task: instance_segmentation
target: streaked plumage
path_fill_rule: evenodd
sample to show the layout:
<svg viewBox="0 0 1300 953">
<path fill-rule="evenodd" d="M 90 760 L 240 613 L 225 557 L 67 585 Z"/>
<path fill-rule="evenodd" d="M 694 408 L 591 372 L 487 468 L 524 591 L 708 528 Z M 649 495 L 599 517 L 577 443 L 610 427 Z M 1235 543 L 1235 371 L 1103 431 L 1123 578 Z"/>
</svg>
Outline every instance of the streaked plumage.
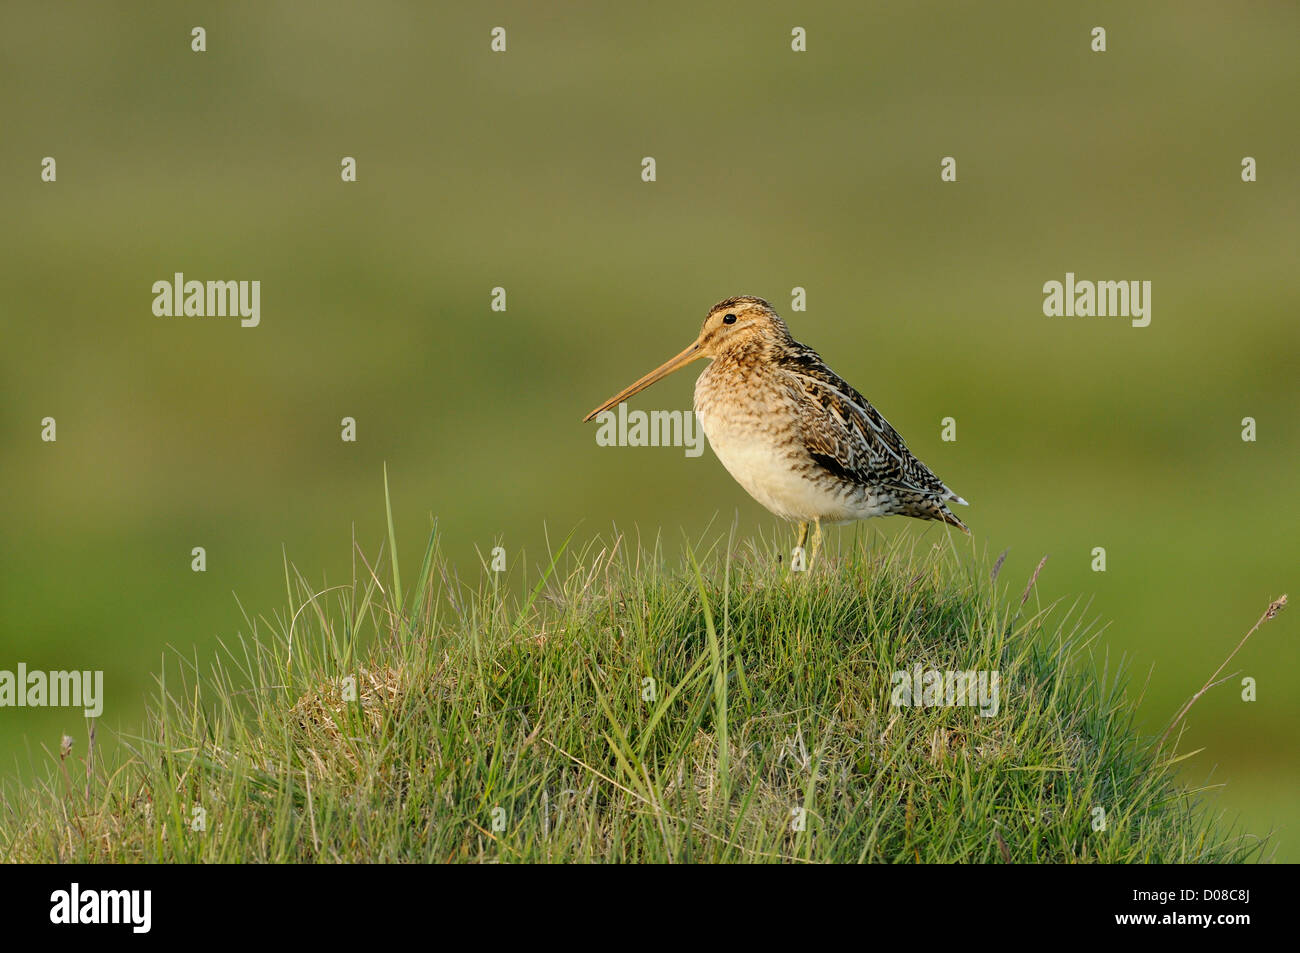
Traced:
<svg viewBox="0 0 1300 953">
<path fill-rule="evenodd" d="M 840 522 L 892 514 L 942 521 L 966 531 L 965 525 L 948 509 L 947 502 L 966 503 L 909 451 L 900 435 L 859 392 L 835 374 L 815 351 L 795 341 L 780 316 L 761 298 L 742 296 L 721 301 L 710 310 L 697 342 L 593 411 L 588 420 L 697 358 L 713 358 L 695 384 L 695 411 L 714 452 L 733 477 L 761 504 L 778 516 L 801 523 Z"/>
</svg>

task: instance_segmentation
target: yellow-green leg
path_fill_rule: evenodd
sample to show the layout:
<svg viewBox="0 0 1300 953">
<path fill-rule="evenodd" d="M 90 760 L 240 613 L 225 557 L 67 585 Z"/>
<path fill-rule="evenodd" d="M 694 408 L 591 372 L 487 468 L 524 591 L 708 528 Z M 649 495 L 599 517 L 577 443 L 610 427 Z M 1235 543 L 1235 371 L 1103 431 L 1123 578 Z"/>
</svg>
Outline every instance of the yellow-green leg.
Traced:
<svg viewBox="0 0 1300 953">
<path fill-rule="evenodd" d="M 815 528 L 813 536 L 810 554 L 808 561 L 808 567 L 810 570 L 821 547 L 822 537 L 822 533 L 820 525 L 820 519 L 815 519 L 814 524 Z"/>
<path fill-rule="evenodd" d="M 808 523 L 802 520 L 798 525 L 797 537 L 795 547 L 795 551 L 803 550 L 806 544 L 808 535 Z M 803 559 L 804 568 L 807 568 L 806 550 Z M 793 564 L 793 555 L 792 557 L 792 566 Z"/>
</svg>

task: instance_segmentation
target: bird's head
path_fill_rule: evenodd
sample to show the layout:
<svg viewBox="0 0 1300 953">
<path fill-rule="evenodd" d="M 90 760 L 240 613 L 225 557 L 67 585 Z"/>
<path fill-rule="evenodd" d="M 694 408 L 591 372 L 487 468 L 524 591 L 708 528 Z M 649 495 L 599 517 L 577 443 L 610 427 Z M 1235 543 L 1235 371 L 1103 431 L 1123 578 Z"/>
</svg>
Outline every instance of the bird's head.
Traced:
<svg viewBox="0 0 1300 953">
<path fill-rule="evenodd" d="M 589 413 L 585 419 L 589 421 L 598 414 L 615 406 L 697 359 L 713 359 L 754 349 L 764 350 L 790 341 L 789 331 L 783 321 L 765 300 L 752 296 L 739 296 L 720 301 L 711 308 L 695 341 L 683 351 L 606 401 Z"/>
<path fill-rule="evenodd" d="M 705 320 L 696 343 L 702 357 L 716 358 L 729 354 L 788 342 L 791 338 L 786 325 L 766 301 L 755 296 L 740 296 L 727 299 L 713 306 Z"/>
</svg>

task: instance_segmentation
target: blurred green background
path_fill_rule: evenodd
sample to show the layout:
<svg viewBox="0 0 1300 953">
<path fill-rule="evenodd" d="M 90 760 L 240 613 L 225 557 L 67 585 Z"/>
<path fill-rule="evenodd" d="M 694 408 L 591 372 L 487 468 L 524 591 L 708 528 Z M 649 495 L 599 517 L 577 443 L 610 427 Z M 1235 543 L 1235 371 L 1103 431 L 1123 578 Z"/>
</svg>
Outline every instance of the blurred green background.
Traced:
<svg viewBox="0 0 1300 953">
<path fill-rule="evenodd" d="M 415 561 L 434 513 L 448 554 L 469 577 L 494 541 L 540 560 L 545 533 L 589 539 L 616 524 L 676 541 L 737 520 L 744 535 L 775 527 L 715 461 L 673 448 L 601 449 L 584 412 L 692 340 L 710 304 L 738 292 L 763 295 L 903 432 L 913 450 L 974 505 L 963 512 L 982 551 L 1011 550 L 1002 577 L 1018 587 L 1044 553 L 1043 597 L 1085 598 L 1107 626 L 1097 650 L 1131 662 L 1145 730 L 1155 732 L 1212 671 L 1273 597 L 1293 587 L 1297 562 L 1298 169 L 1299 12 L 1294 4 L 905 4 L 604 5 L 312 3 L 106 4 L 7 3 L 0 32 L 0 310 L 0 667 L 105 669 L 108 701 L 99 738 L 135 728 L 166 646 L 202 659 L 245 626 L 233 593 L 254 616 L 283 605 L 282 548 L 310 579 L 348 579 L 352 528 L 372 555 L 384 537 L 382 466 L 387 461 L 404 555 Z M 1229 669 L 1258 679 L 1258 701 L 1242 702 L 1238 677 L 1205 696 L 1190 713 L 1185 776 L 1256 834 L 1276 830 L 1279 859 L 1300 860 L 1300 646 L 1294 609 L 1261 630 Z M 1152 280 L 1152 325 L 1138 330 L 1121 318 L 1045 318 L 1041 286 L 1069 271 L 1081 278 Z M 178 271 L 192 278 L 261 280 L 262 322 L 153 316 L 151 284 Z M 0 709 L 0 776 L 24 778 L 66 731 L 84 752 L 85 723 L 70 711 Z M 642 408 L 689 408 L 692 372 L 636 398 Z M 891 519 L 864 530 L 944 538 L 935 525 Z M 507 27 L 508 53 L 489 52 L 489 30 Z M 359 182 L 340 182 L 341 157 L 357 157 Z M 958 182 L 940 183 L 941 157 L 957 158 Z M 808 53 L 790 52 L 791 27 L 807 29 Z M 191 547 L 207 547 L 208 572 L 191 572 Z M 58 419 L 58 443 L 40 441 L 42 417 Z M 808 289 L 808 312 L 790 312 L 792 287 Z M 1090 571 L 1092 547 L 1107 547 L 1108 572 Z M 191 27 L 206 27 L 208 52 L 190 51 Z M 641 157 L 657 158 L 658 182 L 641 182 Z M 1108 52 L 1090 51 L 1090 29 L 1107 28 Z M 1245 155 L 1259 160 L 1258 183 L 1240 181 Z M 39 181 L 45 155 L 57 158 L 58 183 Z M 357 418 L 358 442 L 340 441 L 342 417 Z M 942 417 L 957 418 L 957 442 L 939 440 Z M 1241 441 L 1242 417 L 1258 420 L 1258 442 Z M 505 314 L 488 309 L 496 285 L 509 293 Z"/>
</svg>

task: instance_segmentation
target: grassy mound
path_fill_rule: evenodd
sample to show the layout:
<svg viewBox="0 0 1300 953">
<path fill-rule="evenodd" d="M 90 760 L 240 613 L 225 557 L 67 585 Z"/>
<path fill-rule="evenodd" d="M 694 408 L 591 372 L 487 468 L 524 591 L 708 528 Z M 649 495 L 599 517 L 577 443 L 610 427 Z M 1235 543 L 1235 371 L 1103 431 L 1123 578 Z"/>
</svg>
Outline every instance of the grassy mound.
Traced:
<svg viewBox="0 0 1300 953">
<path fill-rule="evenodd" d="M 57 763 L 45 785 L 6 793 L 0 825 L 0 850 L 6 860 L 217 862 L 563 861 L 1216 862 L 1252 859 L 1260 846 L 1219 828 L 1172 779 L 1169 756 L 1135 733 L 1119 675 L 1097 676 L 1087 654 L 1091 631 L 1075 610 L 1038 609 L 1029 589 L 991 580 L 987 565 L 942 546 L 865 548 L 824 559 L 809 573 L 791 573 L 771 549 L 720 540 L 707 552 L 674 558 L 623 539 L 574 557 L 561 552 L 526 582 L 523 561 L 502 573 L 485 568 L 474 586 L 457 581 L 431 538 L 413 592 L 403 593 L 397 565 L 357 562 L 356 579 L 323 592 L 287 572 L 288 612 L 256 622 L 205 674 L 184 661 L 161 674 L 151 721 L 123 764 L 74 770 Z M 965 705 L 896 705 L 896 673 L 918 669 L 998 672 L 1000 696 L 996 715 Z"/>
</svg>

